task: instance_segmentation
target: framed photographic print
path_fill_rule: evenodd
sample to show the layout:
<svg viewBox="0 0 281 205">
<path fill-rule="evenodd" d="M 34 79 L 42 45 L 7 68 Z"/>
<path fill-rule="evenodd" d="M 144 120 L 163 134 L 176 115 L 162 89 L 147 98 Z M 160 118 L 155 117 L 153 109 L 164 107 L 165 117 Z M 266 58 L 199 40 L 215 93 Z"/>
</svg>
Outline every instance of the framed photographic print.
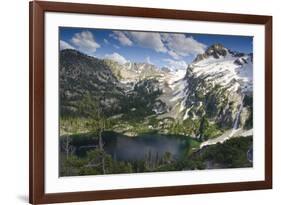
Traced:
<svg viewBox="0 0 281 205">
<path fill-rule="evenodd" d="M 272 184 L 272 16 L 267 16 L 160 9 L 33 1 L 30 5 L 30 204 L 49 203 L 174 195 L 261 189 L 270 189 Z"/>
</svg>

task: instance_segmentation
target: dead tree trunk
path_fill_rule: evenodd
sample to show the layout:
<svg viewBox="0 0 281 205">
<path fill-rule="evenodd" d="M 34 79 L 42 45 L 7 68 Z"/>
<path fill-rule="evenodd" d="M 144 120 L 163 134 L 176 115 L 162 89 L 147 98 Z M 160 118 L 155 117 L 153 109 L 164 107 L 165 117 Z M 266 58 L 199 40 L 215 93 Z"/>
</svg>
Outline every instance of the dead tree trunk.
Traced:
<svg viewBox="0 0 281 205">
<path fill-rule="evenodd" d="M 103 143 L 102 134 L 105 128 L 105 124 L 104 119 L 100 118 L 100 124 L 99 122 L 100 126 L 98 131 L 99 143 L 99 149 L 101 150 L 102 154 L 101 159 L 102 157 L 101 161 L 102 159 L 102 166 L 103 174 L 106 174 L 105 163 L 104 148 L 103 149 L 104 144 Z"/>
<path fill-rule="evenodd" d="M 68 159 L 70 154 L 72 154 L 73 150 L 72 146 L 70 145 L 71 141 L 71 138 L 70 140 L 68 134 L 62 142 L 62 148 L 65 152 L 66 156 L 66 159 Z"/>
</svg>

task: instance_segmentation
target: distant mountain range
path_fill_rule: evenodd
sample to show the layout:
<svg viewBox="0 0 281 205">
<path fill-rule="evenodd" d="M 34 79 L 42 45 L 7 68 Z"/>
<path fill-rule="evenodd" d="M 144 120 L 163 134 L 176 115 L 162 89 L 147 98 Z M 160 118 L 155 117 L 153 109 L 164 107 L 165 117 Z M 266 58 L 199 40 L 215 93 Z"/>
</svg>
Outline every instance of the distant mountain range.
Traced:
<svg viewBox="0 0 281 205">
<path fill-rule="evenodd" d="M 114 61 L 106 59 L 100 59 L 88 56 L 75 50 L 68 49 L 60 51 L 60 74 L 59 78 L 60 84 L 60 110 L 61 116 L 85 116 L 90 115 L 81 106 L 85 108 L 87 100 L 95 101 L 99 103 L 105 115 L 112 116 L 128 112 L 132 110 L 140 110 L 144 118 L 154 115 L 159 119 L 169 118 L 173 118 L 179 121 L 199 119 L 204 118 L 208 119 L 210 123 L 215 123 L 223 129 L 230 129 L 235 126 L 250 129 L 252 125 L 253 60 L 253 55 L 231 51 L 220 44 L 215 44 L 206 49 L 205 53 L 198 55 L 190 65 L 184 70 L 173 71 L 168 68 L 158 68 L 154 65 L 146 63 L 138 63 L 128 62 L 125 64 L 120 64 Z"/>
</svg>

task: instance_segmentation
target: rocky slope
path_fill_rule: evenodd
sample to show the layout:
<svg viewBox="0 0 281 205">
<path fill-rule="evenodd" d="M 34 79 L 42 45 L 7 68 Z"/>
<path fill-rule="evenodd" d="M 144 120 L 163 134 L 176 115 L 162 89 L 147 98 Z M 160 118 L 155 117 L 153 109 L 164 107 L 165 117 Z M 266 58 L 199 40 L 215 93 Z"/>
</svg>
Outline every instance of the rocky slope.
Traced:
<svg viewBox="0 0 281 205">
<path fill-rule="evenodd" d="M 88 117 L 92 114 L 91 109 L 97 109 L 97 108 L 107 116 L 128 112 L 131 109 L 136 109 L 136 107 L 146 111 L 142 113 L 153 113 L 153 108 L 155 100 L 161 93 L 159 85 L 158 77 L 161 77 L 162 72 L 154 66 L 149 64 L 129 64 L 121 65 L 113 61 L 93 58 L 75 50 L 67 49 L 60 52 L 60 68 L 59 72 L 60 94 L 60 110 L 61 116 L 77 116 Z"/>
<path fill-rule="evenodd" d="M 198 55 L 192 63 L 187 68 L 185 76 L 180 80 L 174 83 L 173 97 L 169 100 L 174 102 L 174 106 L 170 109 L 175 111 L 171 114 L 183 120 L 190 118 L 195 119 L 206 117 L 212 123 L 216 123 L 222 128 L 228 129 L 231 128 L 237 129 L 240 127 L 250 127 L 252 115 L 252 88 L 253 84 L 252 80 L 253 66 L 253 59 L 251 54 L 248 55 L 231 51 L 219 44 L 214 45 L 209 47 L 204 54 Z"/>
<path fill-rule="evenodd" d="M 101 106 L 108 112 L 112 111 L 121 110 L 120 104 L 122 99 L 125 97 L 123 84 L 121 84 L 108 66 L 100 60 L 86 55 L 74 50 L 67 49 L 60 52 L 60 68 L 59 72 L 60 94 L 60 109 L 61 115 L 80 116 L 87 117 L 90 113 L 90 107 L 87 112 L 85 105 L 87 100 L 90 101 L 99 101 Z"/>
</svg>

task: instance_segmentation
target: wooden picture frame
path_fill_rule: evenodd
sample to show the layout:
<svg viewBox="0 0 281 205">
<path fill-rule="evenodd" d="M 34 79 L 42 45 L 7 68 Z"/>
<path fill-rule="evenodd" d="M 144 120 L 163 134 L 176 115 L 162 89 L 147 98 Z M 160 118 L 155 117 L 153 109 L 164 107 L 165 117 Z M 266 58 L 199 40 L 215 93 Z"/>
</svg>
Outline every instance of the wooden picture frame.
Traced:
<svg viewBox="0 0 281 205">
<path fill-rule="evenodd" d="M 29 146 L 29 164 L 29 197 L 30 203 L 36 204 L 98 200 L 160 196 L 203 193 L 222 192 L 264 189 L 272 189 L 272 17 L 268 16 L 222 13 L 191 11 L 161 9 L 111 6 L 85 4 L 32 1 L 29 6 L 30 33 L 29 37 L 30 47 L 30 60 L 29 89 L 30 93 L 29 116 L 29 129 L 30 133 Z M 62 12 L 80 14 L 92 14 L 118 16 L 166 19 L 202 21 L 213 22 L 238 23 L 263 25 L 265 28 L 265 62 L 264 66 L 265 70 L 265 142 L 264 146 L 265 152 L 265 180 L 258 181 L 223 183 L 189 185 L 169 186 L 142 188 L 88 191 L 61 193 L 45 193 L 45 183 L 44 179 L 45 173 L 44 157 L 46 152 L 44 143 L 45 129 L 44 121 L 45 111 L 45 83 L 44 54 L 45 50 L 44 39 L 44 21 L 46 12 Z"/>
</svg>

